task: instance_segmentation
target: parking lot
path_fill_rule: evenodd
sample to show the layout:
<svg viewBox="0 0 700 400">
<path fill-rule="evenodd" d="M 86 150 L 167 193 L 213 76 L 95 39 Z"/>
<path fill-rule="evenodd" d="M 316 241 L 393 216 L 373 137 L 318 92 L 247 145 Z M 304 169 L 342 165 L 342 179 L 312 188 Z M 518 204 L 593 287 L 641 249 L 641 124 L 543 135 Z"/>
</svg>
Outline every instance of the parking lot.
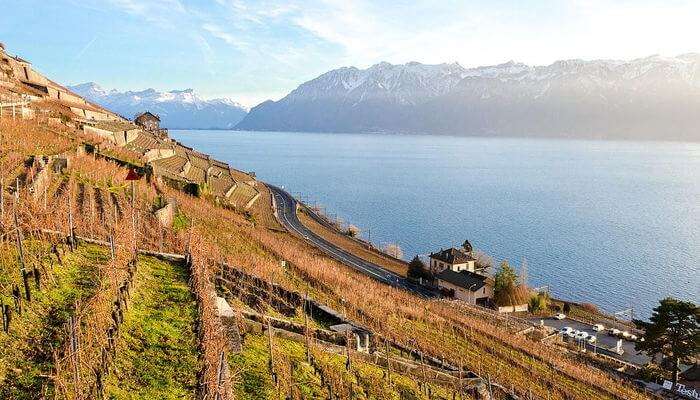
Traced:
<svg viewBox="0 0 700 400">
<path fill-rule="evenodd" d="M 607 326 L 605 331 L 595 332 L 591 325 L 585 324 L 566 318 L 562 320 L 558 320 L 553 318 L 531 318 L 530 320 L 539 324 L 540 320 L 544 320 L 544 325 L 559 330 L 564 327 L 570 327 L 575 330 L 581 330 L 585 331 L 590 335 L 595 335 L 597 338 L 597 346 L 602 348 L 614 350 L 618 339 L 617 337 L 610 336 L 607 332 Z M 614 354 L 613 356 L 621 360 L 635 364 L 640 366 L 645 364 L 651 359 L 644 354 L 637 354 L 634 342 L 623 339 L 622 347 L 625 352 L 621 355 Z M 591 349 L 594 347 L 590 346 L 587 348 Z"/>
</svg>

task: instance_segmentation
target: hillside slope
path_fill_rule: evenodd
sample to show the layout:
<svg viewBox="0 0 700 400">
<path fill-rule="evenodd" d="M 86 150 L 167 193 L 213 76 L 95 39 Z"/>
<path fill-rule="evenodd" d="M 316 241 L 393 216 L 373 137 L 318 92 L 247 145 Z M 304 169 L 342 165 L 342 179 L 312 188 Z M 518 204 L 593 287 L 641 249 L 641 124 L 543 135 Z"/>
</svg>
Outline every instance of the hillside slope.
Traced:
<svg viewBox="0 0 700 400">
<path fill-rule="evenodd" d="M 602 60 L 587 61 L 575 60 L 558 61 L 548 66 L 530 66 L 514 62 L 493 66 L 466 69 L 456 64 L 426 65 L 415 63 L 400 65 L 381 63 L 367 69 L 343 68 L 331 71 L 301 85 L 278 102 L 268 101 L 257 106 L 238 124 L 237 129 L 264 130 L 343 132 L 405 132 L 434 134 L 529 137 L 560 137 L 617 139 L 700 140 L 700 116 L 696 111 L 700 106 L 700 54 L 686 54 L 670 58 L 656 56 L 628 61 Z"/>
<path fill-rule="evenodd" d="M 229 203 L 205 177 L 217 168 L 219 177 L 230 176 L 234 188 L 256 189 L 248 176 L 195 151 L 139 133 L 131 146 L 115 141 L 135 129 L 119 130 L 117 135 L 95 135 L 114 125 L 132 127 L 108 112 L 66 95 L 49 95 L 49 86 L 14 73 L 3 80 L 3 95 L 25 100 L 20 115 L 0 117 L 0 299 L 4 315 L 0 341 L 0 397 L 15 399 L 153 398 L 224 399 L 494 399 L 519 398 L 557 400 L 635 400 L 648 398 L 614 374 L 598 367 L 604 360 L 582 356 L 542 342 L 524 332 L 526 325 L 465 304 L 422 298 L 375 281 L 328 257 L 295 236 L 256 222 L 269 220 L 272 209 L 270 196 L 250 209 Z M 176 150 L 182 160 L 163 166 L 164 172 L 143 167 L 154 154 Z M 204 170 L 205 181 L 182 186 L 175 171 L 196 169 Z M 86 110 L 112 120 L 106 125 L 84 118 Z"/>
</svg>

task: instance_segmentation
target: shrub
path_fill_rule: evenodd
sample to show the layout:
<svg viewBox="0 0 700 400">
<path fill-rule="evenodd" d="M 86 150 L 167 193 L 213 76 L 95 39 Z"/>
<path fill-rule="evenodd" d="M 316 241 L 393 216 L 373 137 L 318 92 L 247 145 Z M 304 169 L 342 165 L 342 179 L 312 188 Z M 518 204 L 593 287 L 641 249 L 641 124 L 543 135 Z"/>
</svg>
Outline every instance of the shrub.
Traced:
<svg viewBox="0 0 700 400">
<path fill-rule="evenodd" d="M 531 297 L 529 303 L 529 308 L 530 312 L 535 313 L 543 312 L 547 310 L 549 301 L 549 296 L 545 293 L 540 293 Z"/>
<path fill-rule="evenodd" d="M 355 237 L 359 236 L 360 232 L 360 230 L 357 226 L 353 225 L 349 225 L 347 229 L 347 235 L 351 237 Z"/>
<path fill-rule="evenodd" d="M 581 308 L 591 313 L 598 313 L 599 311 L 596 305 L 595 305 L 591 303 L 583 303 L 579 306 L 581 306 Z"/>
</svg>

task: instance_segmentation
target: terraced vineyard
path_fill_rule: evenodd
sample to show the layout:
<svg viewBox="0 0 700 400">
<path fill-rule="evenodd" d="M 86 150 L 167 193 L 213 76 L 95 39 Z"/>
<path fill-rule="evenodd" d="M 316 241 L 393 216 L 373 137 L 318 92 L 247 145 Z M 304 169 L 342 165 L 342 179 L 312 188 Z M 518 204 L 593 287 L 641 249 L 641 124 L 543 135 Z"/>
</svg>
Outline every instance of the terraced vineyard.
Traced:
<svg viewBox="0 0 700 400">
<path fill-rule="evenodd" d="M 0 397 L 18 399 L 85 399 L 107 395 L 117 398 L 149 398 L 163 392 L 172 398 L 241 398 L 466 399 L 490 393 L 493 398 L 504 398 L 511 394 L 530 399 L 642 399 L 646 397 L 614 376 L 518 334 L 519 327 L 482 312 L 440 301 L 423 299 L 370 280 L 275 227 L 268 188 L 240 185 L 233 197 L 239 203 L 261 196 L 249 212 L 224 207 L 204 197 L 194 197 L 161 184 L 157 179 L 126 182 L 129 162 L 76 152 L 85 139 L 78 130 L 61 129 L 59 133 L 21 122 L 3 122 L 0 178 L 7 183 L 0 192 L 0 296 L 6 329 L 0 334 Z M 139 251 L 177 253 L 166 262 L 137 255 Z M 234 316 L 222 317 L 216 294 L 229 300 Z M 359 331 L 368 333 L 368 349 L 352 336 Z M 338 329 L 339 324 L 353 327 L 350 334 Z"/>
</svg>

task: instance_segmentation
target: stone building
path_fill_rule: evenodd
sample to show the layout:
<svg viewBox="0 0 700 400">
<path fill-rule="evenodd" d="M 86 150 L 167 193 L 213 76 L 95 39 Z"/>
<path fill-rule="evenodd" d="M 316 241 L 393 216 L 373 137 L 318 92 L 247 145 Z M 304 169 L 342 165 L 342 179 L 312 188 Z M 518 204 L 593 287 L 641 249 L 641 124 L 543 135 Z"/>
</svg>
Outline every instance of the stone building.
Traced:
<svg viewBox="0 0 700 400">
<path fill-rule="evenodd" d="M 167 130 L 159 126 L 161 121 L 159 116 L 148 111 L 147 111 L 135 116 L 134 123 L 139 126 L 146 131 L 151 133 L 155 136 L 160 139 L 165 139 L 168 137 Z"/>
</svg>

